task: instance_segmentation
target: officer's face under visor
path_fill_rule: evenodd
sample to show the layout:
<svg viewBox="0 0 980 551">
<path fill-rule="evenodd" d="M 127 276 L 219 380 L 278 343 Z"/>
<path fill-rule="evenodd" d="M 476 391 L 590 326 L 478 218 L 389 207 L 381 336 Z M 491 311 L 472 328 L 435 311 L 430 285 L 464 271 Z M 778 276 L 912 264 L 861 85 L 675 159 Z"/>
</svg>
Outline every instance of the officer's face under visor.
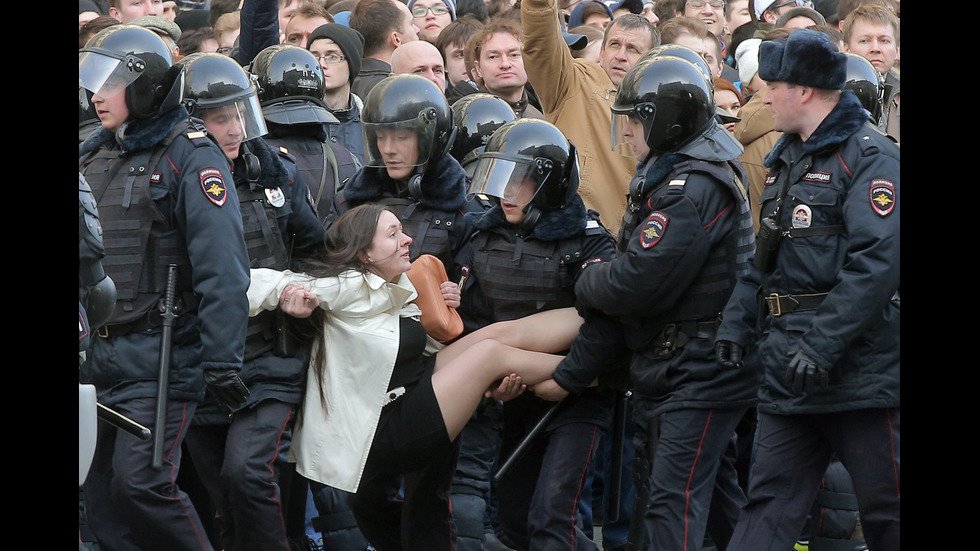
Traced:
<svg viewBox="0 0 980 551">
<path fill-rule="evenodd" d="M 523 207 L 530 203 L 540 188 L 539 182 L 547 181 L 548 169 L 538 170 L 538 164 L 528 158 L 509 156 L 493 153 L 483 153 L 473 165 L 473 178 L 468 193 L 468 197 L 481 194 L 497 197 L 504 201 Z"/>
<path fill-rule="evenodd" d="M 632 109 L 626 112 L 621 112 L 614 109 L 612 112 L 611 137 L 612 150 L 623 156 L 634 159 L 644 159 L 650 151 L 647 142 L 646 131 L 643 120 L 637 116 L 636 112 Z"/>
<path fill-rule="evenodd" d="M 145 65 L 141 59 L 131 55 L 121 56 L 105 52 L 81 50 L 79 54 L 79 86 L 105 99 L 110 98 L 123 91 L 145 71 Z"/>
<path fill-rule="evenodd" d="M 231 103 L 216 107 L 199 108 L 195 111 L 196 115 L 201 117 L 209 131 L 218 136 L 239 137 L 239 141 L 246 141 L 267 134 L 268 130 L 257 97 L 252 94 Z"/>
</svg>

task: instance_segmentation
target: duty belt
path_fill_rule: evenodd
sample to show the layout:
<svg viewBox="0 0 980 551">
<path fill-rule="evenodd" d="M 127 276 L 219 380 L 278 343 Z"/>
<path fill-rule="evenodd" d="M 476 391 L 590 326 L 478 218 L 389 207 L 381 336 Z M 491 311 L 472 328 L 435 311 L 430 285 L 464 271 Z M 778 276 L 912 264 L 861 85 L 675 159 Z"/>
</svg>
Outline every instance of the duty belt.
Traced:
<svg viewBox="0 0 980 551">
<path fill-rule="evenodd" d="M 148 331 L 154 328 L 161 327 L 163 323 L 161 315 L 158 309 L 154 308 L 144 315 L 131 322 L 127 323 L 108 325 L 99 328 L 98 335 L 103 338 L 116 337 L 123 336 L 132 333 Z"/>
<path fill-rule="evenodd" d="M 775 292 L 763 298 L 771 316 L 776 317 L 796 311 L 807 310 L 814 310 L 818 308 L 829 293 L 804 294 L 792 295 L 780 295 Z"/>
<path fill-rule="evenodd" d="M 684 347 L 692 338 L 705 339 L 714 339 L 720 324 L 719 319 L 704 321 L 682 321 L 666 324 L 664 328 L 654 342 L 654 352 L 663 358 L 672 354 L 676 350 Z"/>
</svg>

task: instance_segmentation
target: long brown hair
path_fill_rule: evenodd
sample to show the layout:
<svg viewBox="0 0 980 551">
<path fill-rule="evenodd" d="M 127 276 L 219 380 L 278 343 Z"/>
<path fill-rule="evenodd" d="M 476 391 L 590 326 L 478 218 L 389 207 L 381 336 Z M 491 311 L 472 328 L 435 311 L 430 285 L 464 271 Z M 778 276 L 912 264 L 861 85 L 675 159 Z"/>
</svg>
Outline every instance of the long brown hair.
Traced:
<svg viewBox="0 0 980 551">
<path fill-rule="evenodd" d="M 307 263 L 304 267 L 305 272 L 315 277 L 333 277 L 351 269 L 364 274 L 367 270 L 359 255 L 371 247 L 382 212 L 391 210 L 378 203 L 363 204 L 343 213 L 327 230 L 324 237 L 325 251 L 322 261 Z M 312 361 L 322 407 L 327 409 L 323 386 L 324 372 L 326 368 L 325 349 L 327 345 L 322 327 L 326 320 L 326 311 L 318 308 L 309 318 L 317 329 L 314 341 Z"/>
</svg>

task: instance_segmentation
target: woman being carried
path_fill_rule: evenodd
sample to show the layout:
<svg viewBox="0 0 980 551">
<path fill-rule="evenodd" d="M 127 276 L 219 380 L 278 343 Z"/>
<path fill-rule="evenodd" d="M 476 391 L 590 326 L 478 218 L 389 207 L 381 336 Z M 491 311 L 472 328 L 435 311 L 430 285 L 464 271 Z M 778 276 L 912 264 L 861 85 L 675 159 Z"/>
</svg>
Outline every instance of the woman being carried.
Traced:
<svg viewBox="0 0 980 551">
<path fill-rule="evenodd" d="M 379 204 L 365 204 L 344 213 L 326 232 L 326 259 L 303 273 L 254 269 L 249 290 L 250 315 L 278 307 L 296 317 L 312 316 L 318 331 L 309 369 L 305 401 L 295 429 L 290 455 L 297 463 L 297 471 L 308 479 L 354 493 L 351 504 L 361 530 L 377 549 L 449 549 L 452 539 L 450 519 L 426 511 L 442 511 L 448 489 L 435 486 L 439 469 L 453 469 L 457 437 L 485 394 L 504 400 L 516 397 L 528 386 L 548 380 L 562 357 L 553 353 L 568 350 L 583 321 L 572 308 L 553 310 L 512 321 L 495 323 L 444 347 L 424 333 L 414 299 L 417 293 L 405 273 L 411 266 L 409 255 L 410 238 L 393 212 Z M 404 476 L 404 502 L 393 499 L 398 476 Z"/>
</svg>

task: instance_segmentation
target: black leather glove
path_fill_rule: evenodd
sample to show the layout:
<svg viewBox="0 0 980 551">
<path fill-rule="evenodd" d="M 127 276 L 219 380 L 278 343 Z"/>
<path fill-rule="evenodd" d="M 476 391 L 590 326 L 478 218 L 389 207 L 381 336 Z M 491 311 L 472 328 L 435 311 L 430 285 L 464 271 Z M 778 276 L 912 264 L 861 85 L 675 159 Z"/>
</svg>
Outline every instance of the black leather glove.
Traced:
<svg viewBox="0 0 980 551">
<path fill-rule="evenodd" d="M 723 368 L 730 369 L 738 369 L 742 367 L 743 350 L 741 346 L 731 341 L 722 340 L 717 342 L 715 347 L 716 353 L 716 360 Z"/>
<path fill-rule="evenodd" d="M 791 386 L 794 393 L 799 394 L 803 392 L 811 392 L 825 388 L 829 385 L 829 374 L 827 369 L 819 366 L 800 348 L 794 355 L 790 361 L 786 374 L 786 378 Z"/>
<path fill-rule="evenodd" d="M 204 370 L 204 377 L 209 389 L 216 399 L 228 409 L 233 412 L 242 406 L 245 402 L 250 393 L 248 389 L 239 376 L 238 370 L 221 370 Z"/>
</svg>

